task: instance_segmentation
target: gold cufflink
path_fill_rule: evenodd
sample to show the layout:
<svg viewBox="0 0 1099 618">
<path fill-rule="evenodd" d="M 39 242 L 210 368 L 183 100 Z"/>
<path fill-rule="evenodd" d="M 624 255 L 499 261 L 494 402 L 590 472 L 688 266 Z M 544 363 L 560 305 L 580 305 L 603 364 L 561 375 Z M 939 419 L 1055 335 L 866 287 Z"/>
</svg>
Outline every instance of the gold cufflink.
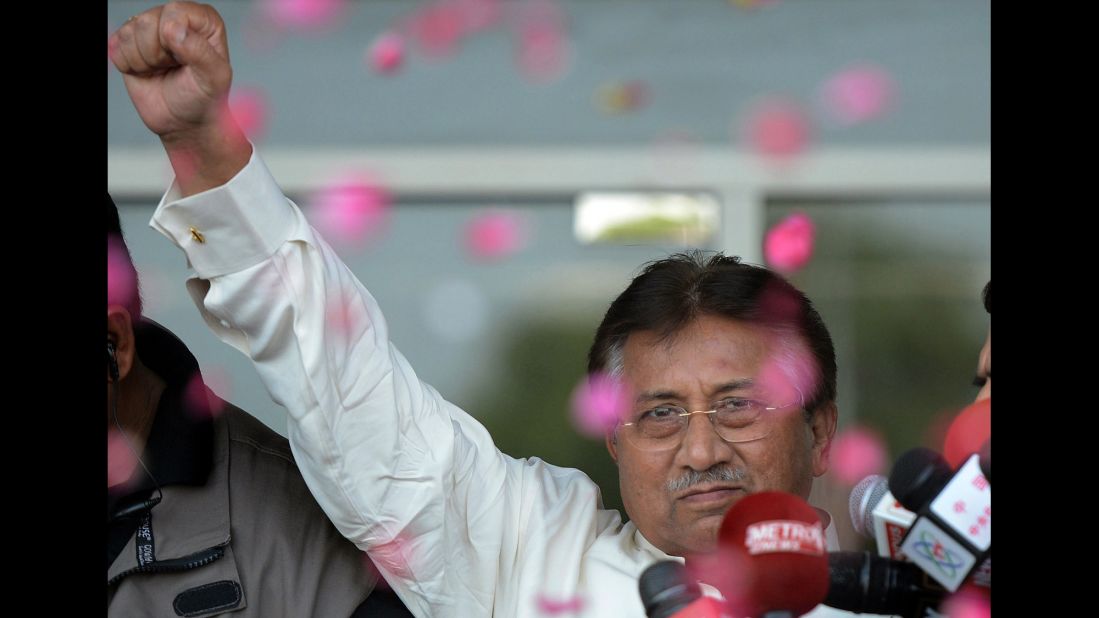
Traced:
<svg viewBox="0 0 1099 618">
<path fill-rule="evenodd" d="M 192 238 L 200 244 L 204 244 L 205 242 L 204 236 L 194 227 L 189 227 Z"/>
</svg>

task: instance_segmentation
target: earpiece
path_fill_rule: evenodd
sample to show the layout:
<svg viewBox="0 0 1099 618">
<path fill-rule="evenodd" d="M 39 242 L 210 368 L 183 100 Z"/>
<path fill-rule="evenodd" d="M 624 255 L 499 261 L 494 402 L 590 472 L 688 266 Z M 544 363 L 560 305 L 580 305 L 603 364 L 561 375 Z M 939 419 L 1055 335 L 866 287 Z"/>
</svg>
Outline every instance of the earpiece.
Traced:
<svg viewBox="0 0 1099 618">
<path fill-rule="evenodd" d="M 108 366 L 109 372 L 112 382 L 117 382 L 119 378 L 119 371 L 116 356 L 114 343 L 110 341 L 107 342 Z"/>
</svg>

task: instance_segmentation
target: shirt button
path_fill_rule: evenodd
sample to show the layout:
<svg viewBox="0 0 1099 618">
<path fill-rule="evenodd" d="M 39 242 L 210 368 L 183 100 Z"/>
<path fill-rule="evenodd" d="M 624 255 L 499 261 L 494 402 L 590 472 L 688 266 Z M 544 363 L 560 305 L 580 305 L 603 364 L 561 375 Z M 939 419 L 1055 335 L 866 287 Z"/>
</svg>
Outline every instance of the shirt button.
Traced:
<svg viewBox="0 0 1099 618">
<path fill-rule="evenodd" d="M 189 229 L 192 238 L 196 241 L 201 244 L 205 244 L 205 239 L 203 235 L 194 227 L 190 227 Z"/>
</svg>

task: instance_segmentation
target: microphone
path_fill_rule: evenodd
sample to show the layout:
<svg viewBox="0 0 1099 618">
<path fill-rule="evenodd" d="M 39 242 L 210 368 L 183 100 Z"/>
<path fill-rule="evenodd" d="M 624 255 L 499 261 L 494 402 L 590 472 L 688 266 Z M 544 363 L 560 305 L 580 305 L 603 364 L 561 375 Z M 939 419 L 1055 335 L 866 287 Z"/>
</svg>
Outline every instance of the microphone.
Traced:
<svg viewBox="0 0 1099 618">
<path fill-rule="evenodd" d="M 824 604 L 834 608 L 856 613 L 898 615 L 904 618 L 928 618 L 939 615 L 938 608 L 948 592 L 929 578 L 925 572 L 914 564 L 875 556 L 868 552 L 833 552 L 828 555 L 830 578 L 830 586 Z"/>
<path fill-rule="evenodd" d="M 895 464 L 889 482 L 890 490 L 905 507 L 919 515 L 902 541 L 901 548 L 905 555 L 950 591 L 956 591 L 961 584 L 990 553 L 991 537 L 991 486 L 979 469 L 978 454 L 971 455 L 955 473 L 946 460 L 930 449 L 916 448 L 904 453 Z"/>
<path fill-rule="evenodd" d="M 990 440 L 991 424 L 991 399 L 987 398 L 975 402 L 964 408 L 951 423 L 947 431 L 943 445 L 943 457 L 952 468 L 956 469 L 961 465 L 974 453 L 979 453 Z"/>
<path fill-rule="evenodd" d="M 699 585 L 694 581 L 685 565 L 675 561 L 658 561 L 644 570 L 639 581 L 640 596 L 648 618 L 725 618 L 720 601 L 711 597 L 703 596 Z"/>
<path fill-rule="evenodd" d="M 887 478 L 880 475 L 871 475 L 862 480 L 853 488 L 849 503 L 849 515 L 856 531 L 875 540 L 878 554 L 885 558 L 901 560 L 906 558 L 900 548 L 902 538 L 917 516 L 902 506 L 889 491 Z"/>
<path fill-rule="evenodd" d="M 823 527 L 817 512 L 799 497 L 784 492 L 768 491 L 748 495 L 737 502 L 724 517 L 718 538 L 718 546 L 732 552 L 744 566 L 740 579 L 746 584 L 742 590 L 721 581 L 720 589 L 734 615 L 773 618 L 799 616 L 810 611 L 825 599 L 829 586 L 829 573 Z"/>
<path fill-rule="evenodd" d="M 990 471 L 991 457 L 991 437 L 989 440 L 985 442 L 980 451 L 980 459 L 979 463 L 981 470 L 985 477 L 990 483 L 991 479 Z"/>
</svg>

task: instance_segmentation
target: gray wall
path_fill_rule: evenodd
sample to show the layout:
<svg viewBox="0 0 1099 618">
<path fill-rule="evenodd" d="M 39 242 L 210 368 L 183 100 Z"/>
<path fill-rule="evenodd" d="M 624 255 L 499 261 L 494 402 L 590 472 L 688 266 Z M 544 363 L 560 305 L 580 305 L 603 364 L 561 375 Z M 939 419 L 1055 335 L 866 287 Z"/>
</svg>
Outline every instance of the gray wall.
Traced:
<svg viewBox="0 0 1099 618">
<path fill-rule="evenodd" d="M 327 35 L 300 34 L 285 36 L 269 49 L 261 49 L 244 36 L 255 13 L 254 2 L 211 2 L 227 20 L 236 87 L 258 87 L 266 91 L 272 115 L 264 143 L 277 146 L 498 145 L 644 144 L 669 130 L 685 130 L 708 144 L 729 143 L 731 123 L 758 95 L 787 95 L 810 105 L 818 85 L 831 74 L 855 62 L 869 61 L 891 72 L 899 87 L 898 103 L 891 116 L 857 127 L 819 126 L 818 142 L 830 145 L 986 145 L 990 143 L 990 1 L 895 1 L 839 0 L 785 1 L 747 11 L 726 0 L 565 1 L 574 53 L 570 71 L 552 84 L 532 84 L 515 68 L 511 32 L 503 27 L 470 38 L 453 57 L 434 61 L 412 53 L 402 73 L 389 77 L 374 75 L 362 65 L 363 49 L 396 19 L 424 3 L 387 0 L 354 2 L 342 27 Z M 155 144 L 131 110 L 118 74 L 108 74 L 108 133 L 110 146 Z M 651 93 L 650 105 L 634 114 L 607 117 L 592 103 L 596 90 L 609 80 L 645 80 Z M 153 2 L 108 1 L 108 25 L 115 27 Z"/>
</svg>

